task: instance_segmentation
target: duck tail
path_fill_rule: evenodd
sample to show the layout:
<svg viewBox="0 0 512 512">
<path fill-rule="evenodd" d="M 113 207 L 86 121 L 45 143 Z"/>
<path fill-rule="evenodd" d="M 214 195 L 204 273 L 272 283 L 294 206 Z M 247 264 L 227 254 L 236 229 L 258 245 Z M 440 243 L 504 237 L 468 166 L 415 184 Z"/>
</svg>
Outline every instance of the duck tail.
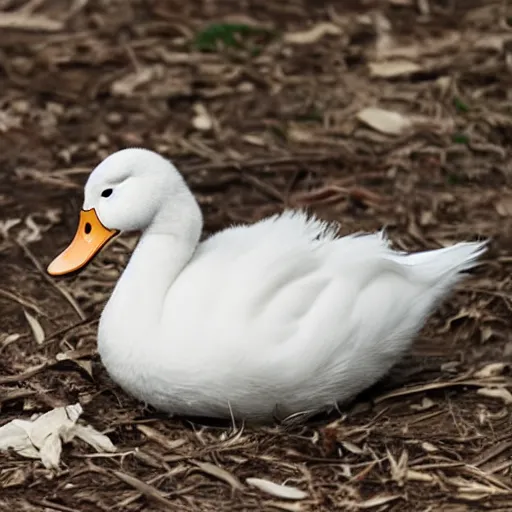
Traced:
<svg viewBox="0 0 512 512">
<path fill-rule="evenodd" d="M 407 263 L 416 267 L 421 267 L 422 273 L 434 280 L 440 280 L 457 281 L 460 273 L 471 269 L 479 264 L 478 258 L 487 251 L 489 240 L 479 242 L 462 242 L 449 247 L 407 255 Z"/>
</svg>

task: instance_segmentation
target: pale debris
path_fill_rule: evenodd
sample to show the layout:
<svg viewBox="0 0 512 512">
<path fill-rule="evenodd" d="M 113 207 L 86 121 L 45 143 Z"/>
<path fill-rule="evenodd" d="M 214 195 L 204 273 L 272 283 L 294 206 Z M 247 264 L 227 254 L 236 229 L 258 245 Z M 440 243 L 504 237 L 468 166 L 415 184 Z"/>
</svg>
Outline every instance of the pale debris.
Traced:
<svg viewBox="0 0 512 512">
<path fill-rule="evenodd" d="M 368 107 L 358 112 L 357 117 L 361 122 L 382 133 L 393 135 L 400 135 L 412 126 L 412 121 L 408 118 L 397 112 L 390 111 L 375 107 Z"/>
<path fill-rule="evenodd" d="M 255 487 L 262 491 L 282 499 L 297 500 L 305 499 L 308 495 L 307 493 L 295 487 L 277 484 L 269 480 L 258 478 L 247 478 L 246 483 L 251 486 Z"/>
<path fill-rule="evenodd" d="M 16 453 L 29 458 L 41 459 L 45 467 L 49 469 L 58 469 L 62 447 L 62 443 L 70 442 L 74 437 L 78 437 L 98 451 L 114 452 L 116 448 L 107 436 L 100 433 L 90 426 L 78 425 L 77 421 L 83 411 L 82 406 L 78 403 L 70 406 L 56 408 L 42 415 L 35 417 L 30 420 L 23 420 L 15 419 L 0 428 L 0 450 L 13 449 Z"/>
</svg>

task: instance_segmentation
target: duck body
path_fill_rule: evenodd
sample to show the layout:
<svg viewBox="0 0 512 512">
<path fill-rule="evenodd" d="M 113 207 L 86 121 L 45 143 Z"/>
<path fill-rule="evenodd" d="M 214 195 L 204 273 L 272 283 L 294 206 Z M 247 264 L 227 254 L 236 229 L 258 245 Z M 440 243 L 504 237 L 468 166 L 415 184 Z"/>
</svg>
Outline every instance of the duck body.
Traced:
<svg viewBox="0 0 512 512">
<path fill-rule="evenodd" d="M 172 165 L 156 154 L 142 150 L 125 150 L 110 156 L 92 175 L 86 189 L 84 210 L 94 210 L 105 229 L 123 229 L 95 199 L 111 174 L 132 156 L 164 166 L 174 182 L 144 226 L 142 237 L 102 314 L 98 334 L 98 350 L 108 373 L 125 391 L 156 408 L 174 414 L 246 419 L 265 422 L 299 413 L 314 413 L 347 401 L 385 375 L 409 347 L 427 317 L 485 250 L 485 243 L 460 243 L 447 248 L 413 254 L 392 251 L 383 233 L 336 236 L 336 228 L 303 213 L 288 211 L 251 225 L 228 228 L 199 243 L 202 219 L 197 203 Z M 122 189 L 117 192 L 121 202 Z"/>
</svg>

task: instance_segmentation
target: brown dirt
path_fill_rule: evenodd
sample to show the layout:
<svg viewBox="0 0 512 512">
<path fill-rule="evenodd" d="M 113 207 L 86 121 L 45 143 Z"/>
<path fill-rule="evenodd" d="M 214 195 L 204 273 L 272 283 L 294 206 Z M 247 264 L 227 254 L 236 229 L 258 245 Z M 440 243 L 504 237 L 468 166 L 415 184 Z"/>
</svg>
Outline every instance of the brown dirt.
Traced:
<svg viewBox="0 0 512 512">
<path fill-rule="evenodd" d="M 283 2 L 181 2 L 174 0 L 30 1 L 0 0 L 0 222 L 0 389 L 1 423 L 79 401 L 84 405 L 84 420 L 109 435 L 120 453 L 93 455 L 91 448 L 76 440 L 64 447 L 61 471 L 51 473 L 38 462 L 10 453 L 0 454 L 0 509 L 21 511 L 252 510 L 326 511 L 331 510 L 420 511 L 512 510 L 510 389 L 512 380 L 504 363 L 494 377 L 474 373 L 492 363 L 507 362 L 512 354 L 510 257 L 512 203 L 510 138 L 512 134 L 512 13 L 501 0 L 445 0 L 333 1 L 328 7 L 306 0 Z M 112 151 L 131 145 L 147 146 L 171 157 L 183 172 L 203 207 L 208 233 L 234 222 L 253 221 L 287 206 L 305 206 L 325 218 L 340 221 L 343 232 L 378 229 L 384 224 L 396 246 L 408 249 L 433 248 L 460 240 L 491 237 L 491 248 L 482 265 L 434 315 L 417 340 L 413 351 L 392 375 L 334 418 L 306 426 L 230 429 L 162 417 L 128 397 L 108 379 L 95 353 L 95 325 L 101 308 L 133 246 L 134 238 L 119 239 L 79 277 L 58 284 L 45 276 L 44 267 L 73 236 L 84 181 L 91 168 Z M 240 45 L 221 44 L 208 53 L 195 48 L 192 41 L 209 25 L 229 21 L 266 29 L 239 37 Z M 357 113 L 370 105 L 390 110 L 415 123 L 397 135 L 382 133 L 357 121 Z M 245 485 L 248 476 L 296 486 L 309 494 L 305 501 L 289 502 Z M 182 446 L 171 448 L 144 435 L 139 426 L 149 426 Z M 41 323 L 46 339 L 37 343 L 22 311 L 26 310 Z M 308 44 L 300 32 L 325 24 L 329 33 L 314 32 Z M 392 57 L 406 59 L 410 72 L 399 74 Z M 54 360 L 61 351 L 73 356 L 67 364 Z M 239 490 L 230 475 L 244 484 Z"/>
</svg>

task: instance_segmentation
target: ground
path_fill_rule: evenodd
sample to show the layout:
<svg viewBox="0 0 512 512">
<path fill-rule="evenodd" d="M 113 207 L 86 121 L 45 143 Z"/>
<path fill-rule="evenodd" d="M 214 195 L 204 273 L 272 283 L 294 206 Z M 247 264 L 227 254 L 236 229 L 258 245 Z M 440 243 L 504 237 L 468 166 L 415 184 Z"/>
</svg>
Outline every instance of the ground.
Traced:
<svg viewBox="0 0 512 512">
<path fill-rule="evenodd" d="M 0 508 L 23 511 L 254 510 L 325 511 L 335 510 L 420 511 L 512 510 L 511 380 L 507 363 L 512 353 L 511 232 L 512 17 L 503 0 L 383 0 L 256 2 L 151 0 L 129 1 L 0 0 L 0 319 L 0 423 L 80 402 L 84 410 L 81 420 L 110 436 L 117 453 L 98 453 L 78 439 L 64 446 L 59 470 L 47 470 L 40 461 L 9 452 L 0 453 Z M 81 188 L 90 170 L 108 153 L 127 146 L 146 146 L 171 157 L 184 174 L 204 210 L 206 234 L 235 222 L 251 222 L 287 207 L 306 207 L 323 218 L 339 222 L 341 233 L 386 228 L 395 247 L 410 250 L 433 248 L 463 240 L 491 239 L 490 247 L 481 264 L 430 319 L 407 356 L 387 379 L 332 416 L 304 425 L 256 427 L 165 418 L 127 396 L 109 380 L 96 354 L 95 333 L 98 316 L 136 240 L 132 235 L 118 239 L 81 275 L 70 280 L 51 280 L 43 269 L 73 236 L 81 201 Z M 288 500 L 248 484 L 246 478 L 261 478 L 303 490 L 303 499 Z"/>
</svg>

